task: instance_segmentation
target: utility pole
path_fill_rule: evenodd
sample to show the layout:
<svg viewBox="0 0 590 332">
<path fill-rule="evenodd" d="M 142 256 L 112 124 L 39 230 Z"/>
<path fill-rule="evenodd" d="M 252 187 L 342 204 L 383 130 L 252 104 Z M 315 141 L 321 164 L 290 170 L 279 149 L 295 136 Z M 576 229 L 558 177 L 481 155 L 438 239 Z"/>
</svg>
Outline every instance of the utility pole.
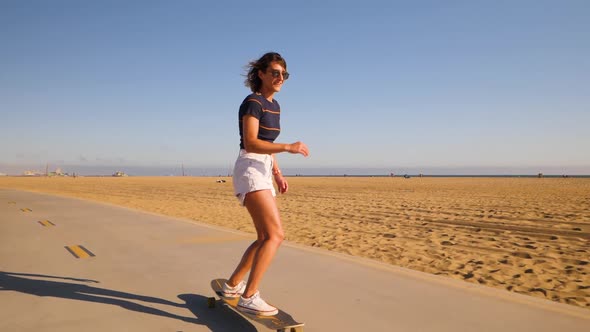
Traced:
<svg viewBox="0 0 590 332">
<path fill-rule="evenodd" d="M 184 169 L 184 165 L 183 164 L 181 165 L 182 171 L 182 175 L 184 178 L 185 174 Z"/>
</svg>

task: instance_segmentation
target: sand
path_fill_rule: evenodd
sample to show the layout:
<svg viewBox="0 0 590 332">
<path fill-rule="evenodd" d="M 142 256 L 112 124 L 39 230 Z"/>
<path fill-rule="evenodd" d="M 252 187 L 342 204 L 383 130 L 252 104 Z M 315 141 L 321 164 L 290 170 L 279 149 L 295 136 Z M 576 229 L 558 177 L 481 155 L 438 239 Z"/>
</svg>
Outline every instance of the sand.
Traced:
<svg viewBox="0 0 590 332">
<path fill-rule="evenodd" d="M 352 178 L 317 178 L 289 177 L 290 192 L 277 199 L 288 241 L 372 259 L 399 266 L 582 307 L 590 309 L 590 179 L 562 178 Z M 212 177 L 47 178 L 1 177 L 0 187 L 48 193 L 106 202 L 161 214 L 189 219 L 253 233 L 254 229 L 247 213 L 233 196 L 231 178 L 224 178 L 227 183 L 219 183 Z"/>
</svg>

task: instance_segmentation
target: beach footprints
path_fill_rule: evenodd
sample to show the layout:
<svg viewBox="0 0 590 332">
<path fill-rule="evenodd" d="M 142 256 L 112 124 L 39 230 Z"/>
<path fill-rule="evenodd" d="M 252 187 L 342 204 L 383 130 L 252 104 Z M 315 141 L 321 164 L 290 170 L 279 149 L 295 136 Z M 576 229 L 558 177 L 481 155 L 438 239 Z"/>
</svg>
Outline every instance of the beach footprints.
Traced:
<svg viewBox="0 0 590 332">
<path fill-rule="evenodd" d="M 513 252 L 512 255 L 513 256 L 523 259 L 532 259 L 533 257 L 527 252 L 519 251 L 515 251 L 517 252 Z"/>
</svg>

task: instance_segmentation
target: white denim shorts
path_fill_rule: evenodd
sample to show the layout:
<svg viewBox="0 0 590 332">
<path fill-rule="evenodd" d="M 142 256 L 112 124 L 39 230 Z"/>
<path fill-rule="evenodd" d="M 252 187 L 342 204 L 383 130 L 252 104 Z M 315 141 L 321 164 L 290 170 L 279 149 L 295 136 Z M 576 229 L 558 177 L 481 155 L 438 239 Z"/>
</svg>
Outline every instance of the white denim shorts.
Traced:
<svg viewBox="0 0 590 332">
<path fill-rule="evenodd" d="M 276 196 L 276 194 L 272 178 L 272 156 L 268 154 L 264 154 L 250 153 L 243 149 L 241 149 L 238 157 L 235 163 L 233 175 L 233 183 L 235 196 L 239 199 L 241 205 L 244 205 L 244 200 L 247 193 L 262 190 L 270 190 L 273 196 Z"/>
</svg>

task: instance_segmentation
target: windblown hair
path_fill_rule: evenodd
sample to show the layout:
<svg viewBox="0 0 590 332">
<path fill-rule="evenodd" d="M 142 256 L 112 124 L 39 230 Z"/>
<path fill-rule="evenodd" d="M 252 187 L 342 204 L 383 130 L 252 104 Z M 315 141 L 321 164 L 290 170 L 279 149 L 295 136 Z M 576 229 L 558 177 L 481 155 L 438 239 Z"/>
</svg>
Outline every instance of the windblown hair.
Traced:
<svg viewBox="0 0 590 332">
<path fill-rule="evenodd" d="M 284 67 L 285 72 L 287 70 L 287 66 L 286 62 L 279 53 L 273 52 L 268 52 L 259 59 L 255 61 L 251 61 L 246 67 L 248 72 L 247 71 L 245 82 L 245 86 L 249 87 L 253 93 L 259 92 L 262 87 L 262 82 L 258 75 L 258 71 L 262 71 L 265 72 L 272 62 L 277 62 Z"/>
</svg>

